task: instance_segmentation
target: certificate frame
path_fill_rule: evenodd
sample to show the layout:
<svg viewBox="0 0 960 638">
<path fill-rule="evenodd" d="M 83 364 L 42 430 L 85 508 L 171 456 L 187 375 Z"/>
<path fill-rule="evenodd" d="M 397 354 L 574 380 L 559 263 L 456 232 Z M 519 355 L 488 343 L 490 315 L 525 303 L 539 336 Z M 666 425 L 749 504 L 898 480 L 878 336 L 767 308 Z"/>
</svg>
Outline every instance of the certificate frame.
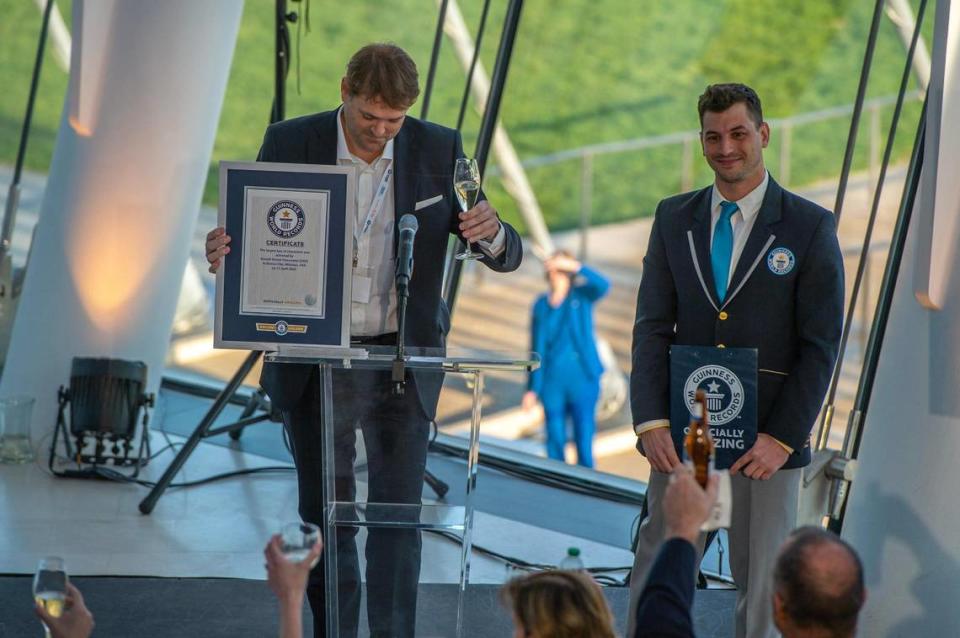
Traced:
<svg viewBox="0 0 960 638">
<path fill-rule="evenodd" d="M 329 165 L 256 162 L 220 162 L 218 223 L 231 238 L 230 253 L 224 257 L 217 272 L 214 338 L 214 348 L 276 351 L 286 346 L 334 348 L 349 348 L 352 271 L 352 249 L 356 186 L 355 168 Z M 306 280 L 310 285 L 293 285 L 291 290 L 277 284 L 291 279 Z M 284 228 L 279 216 L 289 217 L 292 210 L 294 227 Z M 264 300 L 265 291 L 277 292 L 278 299 Z M 264 204 L 276 199 L 274 206 Z M 289 200 L 294 206 L 282 205 Z"/>
</svg>

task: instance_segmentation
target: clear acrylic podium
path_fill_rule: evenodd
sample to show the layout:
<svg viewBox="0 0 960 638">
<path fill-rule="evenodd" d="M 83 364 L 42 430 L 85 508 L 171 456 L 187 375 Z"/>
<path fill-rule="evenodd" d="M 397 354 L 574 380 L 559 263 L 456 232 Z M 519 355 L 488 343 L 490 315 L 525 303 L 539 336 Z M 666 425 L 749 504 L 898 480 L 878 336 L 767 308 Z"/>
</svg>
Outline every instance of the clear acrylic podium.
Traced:
<svg viewBox="0 0 960 638">
<path fill-rule="evenodd" d="M 338 484 L 338 460 L 342 471 L 344 459 L 336 457 L 338 447 L 343 451 L 343 431 L 331 426 L 334 422 L 334 370 L 346 370 L 341 375 L 364 371 L 385 371 L 386 378 L 395 364 L 396 348 L 388 346 L 360 346 L 349 349 L 329 349 L 289 348 L 267 355 L 266 361 L 280 363 L 316 364 L 319 368 L 321 394 L 321 422 L 323 478 L 323 518 L 327 636 L 340 636 L 339 563 L 344 560 L 357 561 L 352 555 L 338 556 L 338 531 L 352 538 L 362 529 L 368 534 L 367 554 L 371 552 L 369 534 L 403 534 L 407 532 L 382 530 L 410 530 L 409 535 L 424 530 L 442 530 L 462 535 L 459 571 L 459 586 L 456 621 L 456 637 L 464 636 L 464 594 L 469 579 L 473 521 L 473 495 L 476 485 L 484 373 L 491 371 L 510 371 L 521 373 L 535 369 L 540 363 L 536 353 L 520 353 L 448 351 L 445 356 L 440 349 L 406 348 L 404 360 L 408 380 L 411 373 L 454 373 L 468 376 L 470 424 L 463 505 L 411 502 L 406 504 L 370 502 L 357 476 L 363 474 L 364 463 L 354 466 L 358 455 L 355 451 L 351 463 L 350 478 L 357 486 L 353 500 L 338 500 L 334 495 L 344 487 Z M 367 429 L 359 438 L 351 423 L 347 436 L 352 437 L 354 449 L 366 453 Z M 370 588 L 367 584 L 367 606 L 371 601 Z M 371 560 L 366 571 L 376 567 Z M 406 392 L 415 391 L 408 382 Z M 375 479 L 370 474 L 368 484 Z"/>
</svg>

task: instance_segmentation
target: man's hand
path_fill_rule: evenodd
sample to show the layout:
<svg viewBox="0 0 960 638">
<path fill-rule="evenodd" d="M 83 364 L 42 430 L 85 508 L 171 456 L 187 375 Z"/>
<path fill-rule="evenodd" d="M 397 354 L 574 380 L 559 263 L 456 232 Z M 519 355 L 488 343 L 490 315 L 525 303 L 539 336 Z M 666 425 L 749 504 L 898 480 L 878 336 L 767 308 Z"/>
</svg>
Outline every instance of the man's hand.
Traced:
<svg viewBox="0 0 960 638">
<path fill-rule="evenodd" d="M 492 241 L 496 236 L 500 228 L 500 222 L 496 210 L 485 200 L 477 203 L 474 207 L 467 211 L 459 214 L 460 221 L 459 228 L 465 240 L 469 242 L 475 242 L 481 240 Z"/>
<path fill-rule="evenodd" d="M 302 599 L 310 571 L 319 558 L 323 545 L 319 539 L 306 558 L 300 562 L 291 562 L 283 555 L 281 535 L 276 534 L 271 537 L 264 551 L 269 586 L 281 602 L 298 601 L 302 603 Z"/>
<path fill-rule="evenodd" d="M 663 512 L 665 523 L 665 538 L 683 538 L 695 545 L 700 533 L 700 527 L 709 517 L 718 497 L 719 483 L 719 474 L 710 473 L 706 491 L 697 483 L 691 470 L 681 464 L 673 472 L 663 498 Z"/>
<path fill-rule="evenodd" d="M 738 472 L 749 478 L 759 480 L 768 480 L 784 465 L 789 457 L 789 453 L 771 435 L 759 433 L 755 444 L 729 468 L 731 476 Z"/>
<path fill-rule="evenodd" d="M 660 427 L 641 433 L 640 439 L 644 453 L 653 469 L 659 472 L 666 473 L 672 472 L 675 468 L 682 465 L 677 455 L 669 427 Z"/>
<path fill-rule="evenodd" d="M 205 247 L 207 260 L 210 265 L 208 269 L 209 273 L 216 273 L 220 266 L 222 258 L 230 252 L 229 244 L 231 240 L 230 236 L 225 234 L 225 229 L 222 227 L 218 227 L 207 233 Z"/>
<path fill-rule="evenodd" d="M 91 635 L 94 625 L 94 619 L 92 614 L 85 606 L 82 595 L 76 587 L 68 583 L 63 614 L 58 618 L 50 615 L 39 605 L 35 605 L 35 613 L 49 629 L 52 638 L 87 638 Z"/>
<path fill-rule="evenodd" d="M 528 412 L 533 410 L 536 406 L 538 402 L 538 398 L 536 393 L 532 391 L 528 391 L 523 395 L 522 402 L 522 406 L 523 410 Z"/>
</svg>

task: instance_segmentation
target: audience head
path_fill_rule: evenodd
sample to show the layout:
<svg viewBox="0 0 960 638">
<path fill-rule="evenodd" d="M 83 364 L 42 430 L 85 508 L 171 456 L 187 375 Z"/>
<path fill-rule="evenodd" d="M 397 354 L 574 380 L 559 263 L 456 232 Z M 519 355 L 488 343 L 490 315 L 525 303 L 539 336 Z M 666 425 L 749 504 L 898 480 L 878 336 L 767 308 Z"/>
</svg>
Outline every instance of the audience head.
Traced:
<svg viewBox="0 0 960 638">
<path fill-rule="evenodd" d="M 581 572 L 561 570 L 551 570 L 518 577 L 506 584 L 501 591 L 503 602 L 512 611 L 515 627 L 514 638 L 615 638 L 613 617 L 600 588 L 589 575 Z"/>
<path fill-rule="evenodd" d="M 773 575 L 773 599 L 775 623 L 786 638 L 797 636 L 820 636 L 832 638 L 843 638 L 854 636 L 859 612 L 866 598 L 866 592 L 861 561 L 852 547 L 836 535 L 817 527 L 807 526 L 796 529 L 780 549 Z"/>
</svg>

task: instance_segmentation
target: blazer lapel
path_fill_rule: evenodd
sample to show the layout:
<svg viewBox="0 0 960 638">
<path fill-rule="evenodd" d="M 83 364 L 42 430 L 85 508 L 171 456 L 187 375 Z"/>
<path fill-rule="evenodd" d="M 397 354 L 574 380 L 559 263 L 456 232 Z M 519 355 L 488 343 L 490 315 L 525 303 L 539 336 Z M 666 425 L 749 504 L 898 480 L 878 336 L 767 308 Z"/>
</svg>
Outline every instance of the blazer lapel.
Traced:
<svg viewBox="0 0 960 638">
<path fill-rule="evenodd" d="M 317 143 L 309 145 L 307 153 L 307 161 L 312 164 L 337 165 L 337 154 L 338 138 L 337 117 L 339 117 L 339 108 L 323 115 L 317 122 L 315 128 L 317 139 Z"/>
<path fill-rule="evenodd" d="M 725 300 L 724 307 L 732 300 L 756 269 L 766 253 L 776 236 L 773 232 L 773 226 L 781 220 L 781 210 L 782 188 L 770 177 L 768 183 L 767 189 L 756 220 L 739 259 L 728 289 L 730 293 Z"/>
<path fill-rule="evenodd" d="M 394 139 L 394 157 L 393 161 L 394 177 L 394 204 L 397 221 L 404 214 L 413 213 L 416 193 L 416 175 L 412 172 L 412 157 L 415 152 L 414 148 L 416 140 L 412 139 L 412 135 L 408 127 L 404 126 Z"/>
<path fill-rule="evenodd" d="M 715 308 L 719 306 L 714 283 L 710 254 L 711 213 L 710 206 L 712 187 L 707 187 L 701 191 L 692 204 L 694 208 L 692 225 L 689 232 L 689 237 L 692 242 L 691 255 L 696 270 L 704 293 Z"/>
</svg>

